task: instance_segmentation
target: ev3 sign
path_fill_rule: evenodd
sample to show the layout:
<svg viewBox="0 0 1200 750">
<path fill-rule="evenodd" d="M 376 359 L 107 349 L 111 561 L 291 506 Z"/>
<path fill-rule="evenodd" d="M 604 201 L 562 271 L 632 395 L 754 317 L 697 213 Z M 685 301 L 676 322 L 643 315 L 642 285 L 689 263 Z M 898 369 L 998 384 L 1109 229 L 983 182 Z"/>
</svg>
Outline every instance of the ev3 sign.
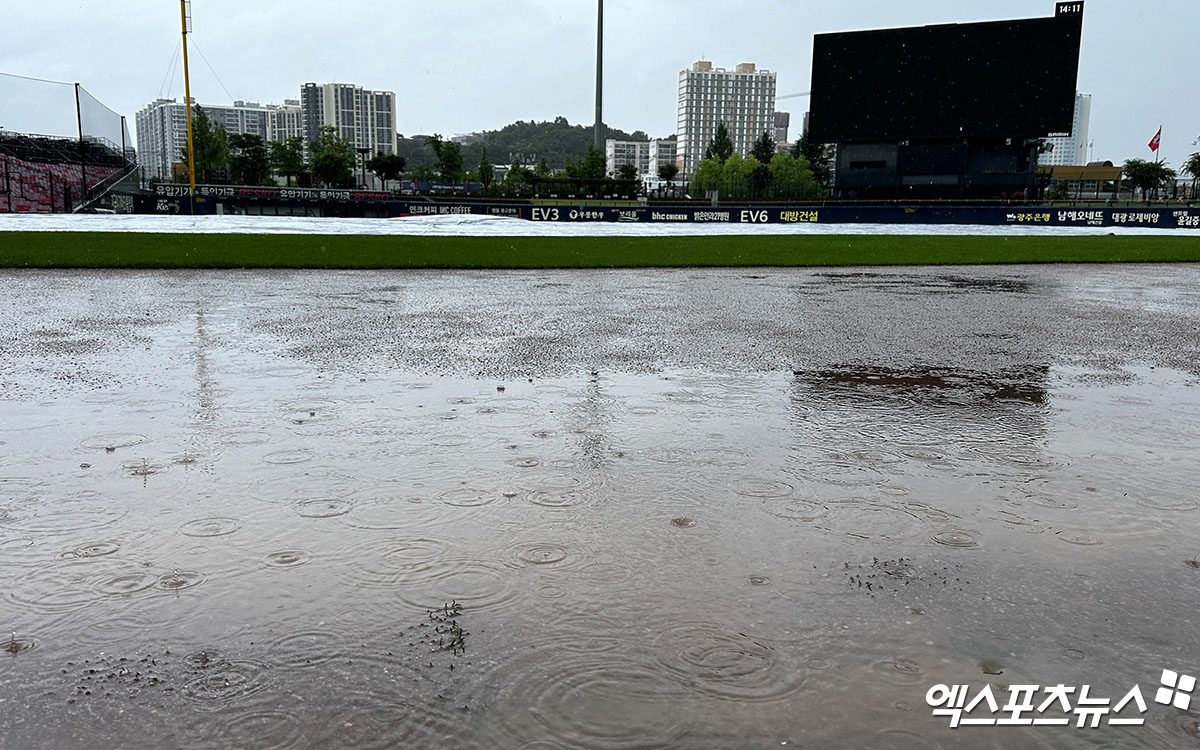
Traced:
<svg viewBox="0 0 1200 750">
<path fill-rule="evenodd" d="M 1001 707 L 990 684 L 972 695 L 969 685 L 952 685 L 938 684 L 927 690 L 926 703 L 933 708 L 932 716 L 948 717 L 951 729 L 969 726 L 1069 726 L 1074 716 L 1076 728 L 1097 728 L 1103 719 L 1106 726 L 1143 725 L 1148 708 L 1140 687 L 1136 685 L 1115 702 L 1106 697 L 1092 696 L 1089 685 L 1073 686 L 1008 685 L 1007 702 Z M 1164 669 L 1154 702 L 1188 711 L 1196 684 L 1196 677 Z"/>
</svg>

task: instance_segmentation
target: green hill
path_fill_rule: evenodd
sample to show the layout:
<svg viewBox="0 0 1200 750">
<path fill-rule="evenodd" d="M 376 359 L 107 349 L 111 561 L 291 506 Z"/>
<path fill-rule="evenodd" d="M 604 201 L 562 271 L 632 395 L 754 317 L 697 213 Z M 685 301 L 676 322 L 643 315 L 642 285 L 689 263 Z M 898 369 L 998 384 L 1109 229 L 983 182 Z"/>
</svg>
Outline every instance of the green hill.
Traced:
<svg viewBox="0 0 1200 750">
<path fill-rule="evenodd" d="M 568 157 L 577 162 L 584 157 L 588 145 L 593 139 L 592 125 L 572 125 L 561 115 L 550 122 L 518 121 L 495 131 L 487 131 L 464 138 L 462 148 L 464 168 L 471 169 L 479 164 L 482 149 L 486 146 L 490 161 L 496 164 L 520 163 L 530 167 L 543 158 L 551 169 L 561 169 Z M 425 134 L 408 138 L 400 137 L 398 152 L 406 158 L 409 171 L 420 164 L 432 165 L 435 161 L 434 153 L 425 143 Z M 604 137 L 620 140 L 649 140 L 649 136 L 640 130 L 631 133 L 605 126 Z"/>
</svg>

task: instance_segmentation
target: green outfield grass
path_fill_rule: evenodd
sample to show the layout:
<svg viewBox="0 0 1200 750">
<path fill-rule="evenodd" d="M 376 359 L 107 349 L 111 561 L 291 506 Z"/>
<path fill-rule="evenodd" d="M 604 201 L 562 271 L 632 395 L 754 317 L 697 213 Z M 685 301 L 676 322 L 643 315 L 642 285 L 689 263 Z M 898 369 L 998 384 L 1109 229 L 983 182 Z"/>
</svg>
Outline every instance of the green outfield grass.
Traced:
<svg viewBox="0 0 1200 750">
<path fill-rule="evenodd" d="M 569 268 L 739 266 L 824 266 L 1081 262 L 1200 262 L 1200 233 L 1165 236 L 1096 236 L 1050 237 L 1018 236 L 780 235 L 676 237 L 464 237 L 29 232 L 0 232 L 0 267 L 43 268 Z"/>
</svg>

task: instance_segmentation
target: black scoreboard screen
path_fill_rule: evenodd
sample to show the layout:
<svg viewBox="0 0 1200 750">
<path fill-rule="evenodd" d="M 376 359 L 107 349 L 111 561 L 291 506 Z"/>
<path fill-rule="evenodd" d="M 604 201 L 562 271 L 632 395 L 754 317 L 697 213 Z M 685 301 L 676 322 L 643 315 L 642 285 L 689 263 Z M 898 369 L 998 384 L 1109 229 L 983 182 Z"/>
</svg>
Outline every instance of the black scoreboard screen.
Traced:
<svg viewBox="0 0 1200 750">
<path fill-rule="evenodd" d="M 824 34 L 814 37 L 809 137 L 819 143 L 870 142 L 977 137 L 1038 137 L 1071 132 L 1082 25 L 1083 2 L 1059 2 L 1054 17 Z"/>
</svg>

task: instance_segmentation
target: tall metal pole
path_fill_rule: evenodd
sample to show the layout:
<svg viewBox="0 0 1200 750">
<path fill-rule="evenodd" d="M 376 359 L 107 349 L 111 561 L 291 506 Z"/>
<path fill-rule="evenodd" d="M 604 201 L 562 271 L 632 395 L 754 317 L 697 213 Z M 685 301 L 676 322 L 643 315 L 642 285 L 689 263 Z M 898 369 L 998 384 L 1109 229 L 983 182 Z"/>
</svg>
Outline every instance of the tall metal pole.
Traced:
<svg viewBox="0 0 1200 750">
<path fill-rule="evenodd" d="M 181 17 L 183 64 L 185 83 L 185 103 L 187 130 L 187 142 L 189 185 L 189 213 L 194 213 L 195 173 L 194 164 L 193 139 L 192 110 L 188 64 L 187 35 L 189 31 L 188 4 L 189 0 L 180 0 L 181 6 Z"/>
<path fill-rule="evenodd" d="M 83 200 L 87 197 L 88 193 L 86 181 L 85 149 L 82 125 L 80 98 L 80 84 L 75 82 L 75 95 L 77 110 L 77 121 L 79 136 L 79 149 L 81 176 L 81 185 L 80 192 L 81 206 Z M 70 212 L 70 206 L 64 206 L 64 213 Z"/>
<path fill-rule="evenodd" d="M 602 118 L 603 53 L 603 0 L 598 0 L 597 42 L 596 65 L 596 92 L 594 136 L 594 143 L 597 149 L 604 150 Z"/>
</svg>

